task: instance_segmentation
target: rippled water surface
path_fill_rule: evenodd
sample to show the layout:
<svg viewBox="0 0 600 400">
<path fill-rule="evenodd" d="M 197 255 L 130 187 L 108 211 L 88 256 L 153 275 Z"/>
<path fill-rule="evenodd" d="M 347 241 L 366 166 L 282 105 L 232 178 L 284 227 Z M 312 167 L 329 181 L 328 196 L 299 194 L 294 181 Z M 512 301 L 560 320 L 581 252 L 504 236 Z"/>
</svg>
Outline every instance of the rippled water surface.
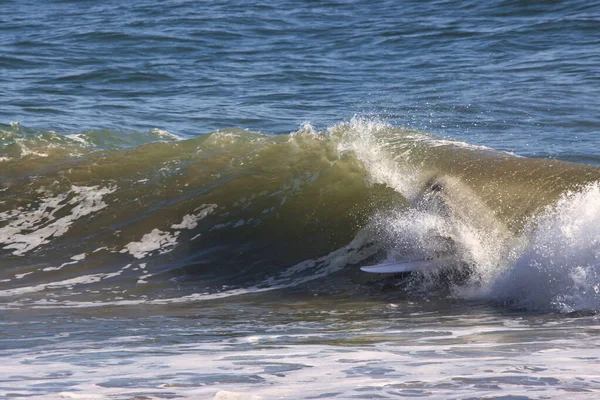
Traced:
<svg viewBox="0 0 600 400">
<path fill-rule="evenodd" d="M 0 397 L 143 399 L 324 399 L 422 397 L 436 399 L 594 399 L 600 394 L 600 67 L 600 4 L 586 1 L 285 1 L 63 1 L 0 1 Z M 416 271 L 400 274 L 368 274 L 359 268 L 382 263 Z"/>
<path fill-rule="evenodd" d="M 106 309 L 85 317 L 77 312 L 47 314 L 34 326 L 26 321 L 3 325 L 5 352 L 3 387 L 7 396 L 40 395 L 71 398 L 80 393 L 102 397 L 125 399 L 140 397 L 159 398 L 212 398 L 219 389 L 222 396 L 227 392 L 271 398 L 375 398 L 402 397 L 465 398 L 592 398 L 600 388 L 597 372 L 600 359 L 593 349 L 598 346 L 599 331 L 595 317 L 568 318 L 557 316 L 503 311 L 484 304 L 447 304 L 436 302 L 423 305 L 407 302 L 383 304 L 371 299 L 337 301 L 297 298 L 256 303 L 252 300 L 224 305 L 194 303 L 177 310 L 158 308 L 139 310 Z"/>
<path fill-rule="evenodd" d="M 292 132 L 305 120 L 324 128 L 359 113 L 376 116 L 398 123 L 527 154 L 594 157 L 592 133 L 598 131 L 598 70 L 600 33 L 597 26 L 600 7 L 593 2 L 577 1 L 532 3 L 519 1 L 465 2 L 326 2 L 290 1 L 239 3 L 234 1 L 196 2 L 69 2 L 39 3 L 35 2 L 7 2 L 3 4 L 1 48 L 2 89 L 0 118 L 44 129 L 75 131 L 101 128 L 147 130 L 156 127 L 191 136 L 233 126 L 276 133 Z"/>
</svg>

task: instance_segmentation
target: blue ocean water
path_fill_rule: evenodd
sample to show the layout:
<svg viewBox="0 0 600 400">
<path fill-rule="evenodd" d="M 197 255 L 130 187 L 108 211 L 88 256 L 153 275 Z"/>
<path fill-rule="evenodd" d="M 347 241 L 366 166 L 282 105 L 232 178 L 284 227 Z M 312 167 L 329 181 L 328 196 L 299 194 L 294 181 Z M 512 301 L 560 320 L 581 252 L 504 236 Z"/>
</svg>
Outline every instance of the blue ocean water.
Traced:
<svg viewBox="0 0 600 400">
<path fill-rule="evenodd" d="M 592 399 L 600 393 L 600 21 L 600 3 L 591 1 L 391 1 L 276 0 L 268 2 L 167 0 L 153 1 L 0 0 L 0 397 L 129 399 L 424 398 Z M 397 275 L 367 274 L 360 267 L 382 264 L 416 270 Z"/>
<path fill-rule="evenodd" d="M 240 2 L 227 0 L 206 2 L 186 1 L 83 2 L 75 1 L 3 1 L 0 17 L 0 122 L 18 121 L 22 126 L 73 133 L 91 129 L 136 130 L 162 129 L 188 137 L 232 127 L 275 133 L 293 132 L 306 120 L 320 129 L 360 115 L 522 154 L 598 162 L 599 154 L 594 145 L 600 125 L 600 48 L 600 4 L 586 1 L 427 1 L 300 1 Z"/>
</svg>

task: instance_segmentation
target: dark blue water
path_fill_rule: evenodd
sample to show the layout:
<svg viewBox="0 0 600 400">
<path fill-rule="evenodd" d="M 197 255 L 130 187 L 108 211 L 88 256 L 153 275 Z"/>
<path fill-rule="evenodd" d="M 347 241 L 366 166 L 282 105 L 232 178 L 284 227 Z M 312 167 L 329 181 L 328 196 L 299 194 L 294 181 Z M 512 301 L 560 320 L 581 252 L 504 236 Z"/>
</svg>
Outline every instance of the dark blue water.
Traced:
<svg viewBox="0 0 600 400">
<path fill-rule="evenodd" d="M 0 1 L 0 397 L 134 399 L 405 398 L 592 399 L 600 394 L 600 167 L 600 3 L 592 1 L 325 1 L 277 0 L 268 2 L 222 1 Z M 418 269 L 401 276 L 366 274 L 360 267 L 381 263 Z M 523 158 L 469 144 L 505 150 Z"/>
<path fill-rule="evenodd" d="M 18 121 L 22 126 L 71 133 L 90 129 L 147 130 L 158 127 L 183 136 L 196 136 L 213 130 L 235 127 L 281 134 L 296 130 L 303 121 L 310 121 L 320 129 L 357 115 L 373 116 L 389 122 L 525 154 L 597 162 L 599 154 L 594 145 L 600 124 L 600 4 L 586 1 L 543 2 L 511 1 L 372 1 L 292 1 L 258 2 L 218 1 L 55 2 L 3 1 L 0 19 L 0 122 Z"/>
</svg>

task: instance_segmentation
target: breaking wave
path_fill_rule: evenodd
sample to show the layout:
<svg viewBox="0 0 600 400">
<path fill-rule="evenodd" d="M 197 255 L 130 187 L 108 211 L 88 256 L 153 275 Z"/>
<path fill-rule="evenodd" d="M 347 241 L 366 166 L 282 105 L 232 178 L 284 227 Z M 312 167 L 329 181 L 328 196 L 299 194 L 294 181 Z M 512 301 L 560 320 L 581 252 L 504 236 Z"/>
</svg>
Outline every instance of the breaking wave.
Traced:
<svg viewBox="0 0 600 400">
<path fill-rule="evenodd" d="M 548 159 L 529 159 L 479 146 L 439 138 L 371 120 L 354 119 L 318 132 L 308 123 L 290 135 L 271 135 L 237 129 L 218 131 L 187 140 L 160 130 L 133 134 L 106 131 L 64 135 L 52 132 L 29 131 L 17 125 L 0 127 L 0 258 L 0 297 L 4 307 L 84 307 L 113 304 L 166 303 L 206 300 L 310 286 L 329 293 L 351 293 L 366 285 L 361 264 L 427 258 L 442 253 L 448 256 L 436 268 L 396 278 L 398 292 L 419 287 L 423 295 L 434 293 L 442 281 L 452 297 L 489 299 L 511 307 L 564 312 L 583 310 L 600 311 L 600 168 Z"/>
</svg>

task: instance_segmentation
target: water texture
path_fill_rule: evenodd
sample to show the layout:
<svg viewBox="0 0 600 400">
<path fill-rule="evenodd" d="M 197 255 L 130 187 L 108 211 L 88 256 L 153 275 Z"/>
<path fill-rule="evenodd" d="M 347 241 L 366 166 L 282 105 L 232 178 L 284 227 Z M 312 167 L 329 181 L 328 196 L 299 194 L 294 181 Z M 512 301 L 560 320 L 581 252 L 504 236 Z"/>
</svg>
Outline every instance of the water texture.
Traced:
<svg viewBox="0 0 600 400">
<path fill-rule="evenodd" d="M 0 10 L 0 397 L 144 399 L 191 398 L 221 399 L 328 398 L 592 399 L 600 393 L 598 315 L 600 308 L 600 8 L 595 2 L 447 1 L 418 2 L 406 1 L 144 2 L 3 1 Z M 360 268 L 380 263 L 409 265 L 417 270 L 400 274 L 369 274 Z"/>
<path fill-rule="evenodd" d="M 280 1 L 267 3 L 223 1 L 201 3 L 180 1 L 160 2 L 31 2 L 3 2 L 1 18 L 1 121 L 16 120 L 29 127 L 75 132 L 88 129 L 145 130 L 160 128 L 179 134 L 194 136 L 219 129 L 234 127 L 277 133 L 294 132 L 303 121 L 310 121 L 321 130 L 359 113 L 380 117 L 402 126 L 408 126 L 525 154 L 571 157 L 590 157 L 590 133 L 598 130 L 598 70 L 600 34 L 597 27 L 600 7 L 593 2 L 577 1 L 532 3 L 519 1 L 463 2 L 340 2 Z"/>
</svg>

